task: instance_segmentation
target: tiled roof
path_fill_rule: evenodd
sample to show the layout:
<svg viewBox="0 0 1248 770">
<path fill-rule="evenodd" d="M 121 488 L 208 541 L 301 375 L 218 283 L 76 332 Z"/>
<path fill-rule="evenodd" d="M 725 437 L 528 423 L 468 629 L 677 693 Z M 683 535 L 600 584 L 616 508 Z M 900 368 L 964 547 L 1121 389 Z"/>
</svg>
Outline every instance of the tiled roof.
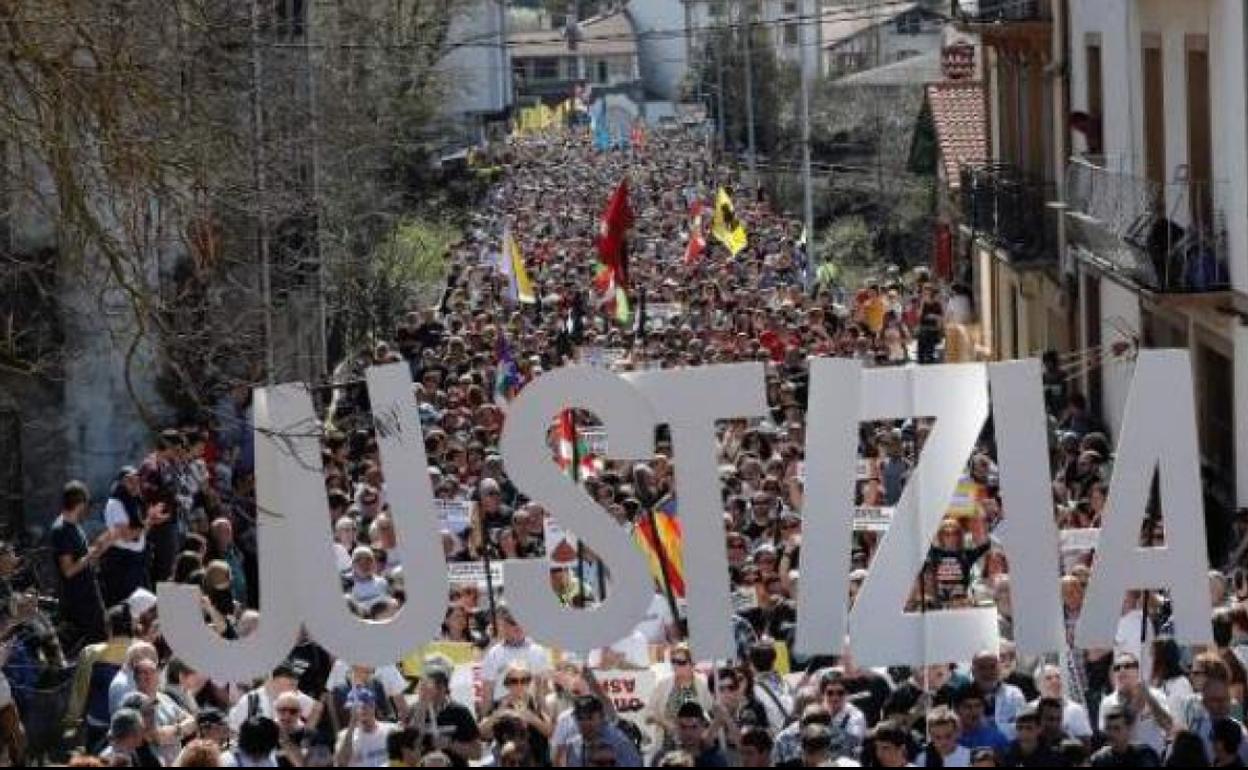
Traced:
<svg viewBox="0 0 1248 770">
<path fill-rule="evenodd" d="M 960 166 L 986 163 L 989 155 L 984 87 L 981 82 L 942 82 L 928 85 L 927 98 L 935 127 L 947 184 L 955 188 L 960 185 Z"/>
</svg>

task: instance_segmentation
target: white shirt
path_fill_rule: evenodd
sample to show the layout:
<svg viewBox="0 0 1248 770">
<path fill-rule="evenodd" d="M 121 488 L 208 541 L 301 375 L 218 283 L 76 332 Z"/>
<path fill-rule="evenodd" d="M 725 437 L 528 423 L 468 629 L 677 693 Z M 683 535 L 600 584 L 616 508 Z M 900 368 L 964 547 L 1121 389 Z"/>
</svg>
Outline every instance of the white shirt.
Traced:
<svg viewBox="0 0 1248 770">
<path fill-rule="evenodd" d="M 1015 737 L 1015 720 L 1018 714 L 1026 704 L 1026 700 L 1020 689 L 1015 686 L 1002 682 L 998 687 L 994 695 L 994 713 L 989 716 L 1007 739 L 1012 741 Z"/>
<path fill-rule="evenodd" d="M 950 755 L 942 757 L 942 766 L 948 768 L 962 768 L 971 767 L 971 750 L 965 747 L 960 745 Z M 926 752 L 922 752 L 919 756 L 913 766 L 926 767 Z"/>
<path fill-rule="evenodd" d="M 1132 744 L 1141 744 L 1146 745 L 1156 751 L 1159 757 L 1163 755 L 1168 739 L 1166 731 L 1158 725 L 1151 708 L 1144 708 L 1141 713 L 1137 714 L 1131 740 Z M 1125 705 L 1118 691 L 1114 691 L 1106 696 L 1101 702 L 1098 728 L 1102 733 L 1105 729 L 1105 715 L 1111 708 Z M 1164 710 L 1167 697 L 1158 690 L 1149 688 L 1153 697 Z"/>
<path fill-rule="evenodd" d="M 397 724 L 390 722 L 378 721 L 375 728 L 372 732 L 364 732 L 360 727 L 354 728 L 352 752 L 348 767 L 387 767 L 389 762 L 389 754 L 387 748 L 387 739 L 390 734 L 397 729 Z M 346 738 L 348 728 L 340 732 L 338 740 L 338 747 L 342 746 Z"/>
<path fill-rule="evenodd" d="M 646 639 L 648 644 L 661 644 L 666 643 L 666 628 L 675 625 L 669 605 L 664 595 L 656 593 L 648 608 L 644 619 L 636 628 Z"/>
<path fill-rule="evenodd" d="M 386 695 L 392 698 L 396 698 L 403 695 L 407 687 L 407 682 L 397 666 L 392 665 L 375 668 L 373 676 L 382 686 Z M 326 687 L 331 690 L 337 687 L 345 685 L 349 682 L 350 667 L 343 659 L 337 659 L 334 664 L 328 677 Z"/>
<path fill-rule="evenodd" d="M 497 700 L 505 695 L 504 673 L 513 661 L 522 661 L 526 663 L 530 673 L 536 676 L 548 673 L 552 669 L 550 654 L 546 648 L 526 638 L 524 645 L 513 647 L 499 642 L 488 650 L 482 661 L 481 675 L 483 680 L 494 682 L 493 698 Z"/>
<path fill-rule="evenodd" d="M 130 517 L 123 503 L 115 497 L 109 497 L 104 512 L 105 525 L 111 529 L 119 527 L 130 527 Z M 118 540 L 113 542 L 111 547 L 123 550 L 140 553 L 144 551 L 146 547 L 145 533 L 141 530 L 138 539 L 133 541 Z"/>
<path fill-rule="evenodd" d="M 257 694 L 257 699 L 255 715 L 275 719 L 271 697 L 266 687 L 262 686 L 243 695 L 229 712 L 228 719 L 232 732 L 237 733 L 242 725 L 251 714 L 251 705 L 253 693 Z M 302 692 L 296 692 L 300 705 L 302 718 L 305 722 L 310 719 L 317 704 L 316 700 Z"/>
<path fill-rule="evenodd" d="M 648 668 L 650 664 L 649 644 L 646 637 L 639 631 L 635 631 L 631 635 L 611 645 L 610 650 L 624 657 L 628 665 L 640 669 Z M 593 650 L 590 654 L 588 660 L 589 667 L 595 669 L 602 668 L 602 655 L 600 650 Z"/>
</svg>

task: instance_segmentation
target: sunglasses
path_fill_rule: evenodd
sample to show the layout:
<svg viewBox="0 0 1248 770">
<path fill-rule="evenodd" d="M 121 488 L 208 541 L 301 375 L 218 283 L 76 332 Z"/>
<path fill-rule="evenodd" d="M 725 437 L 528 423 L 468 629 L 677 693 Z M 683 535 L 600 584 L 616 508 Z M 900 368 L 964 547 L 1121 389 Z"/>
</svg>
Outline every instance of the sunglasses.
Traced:
<svg viewBox="0 0 1248 770">
<path fill-rule="evenodd" d="M 674 658 L 670 660 L 673 666 L 683 667 L 690 665 L 690 660 L 686 658 Z"/>
<path fill-rule="evenodd" d="M 532 681 L 530 677 L 509 677 L 504 680 L 505 687 L 506 686 L 528 685 Z"/>
<path fill-rule="evenodd" d="M 1115 671 L 1134 670 L 1139 669 L 1139 662 L 1124 662 L 1124 663 L 1113 664 L 1112 670 Z"/>
</svg>

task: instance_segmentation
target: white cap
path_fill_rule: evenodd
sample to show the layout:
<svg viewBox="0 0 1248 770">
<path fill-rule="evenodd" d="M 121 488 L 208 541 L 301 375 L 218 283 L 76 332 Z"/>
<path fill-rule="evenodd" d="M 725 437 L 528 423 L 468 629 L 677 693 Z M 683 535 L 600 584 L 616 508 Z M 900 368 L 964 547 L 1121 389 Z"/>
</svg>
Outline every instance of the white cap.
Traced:
<svg viewBox="0 0 1248 770">
<path fill-rule="evenodd" d="M 126 601 L 132 617 L 137 618 L 156 607 L 158 602 L 157 597 L 151 592 L 143 588 L 138 588 L 130 595 Z"/>
</svg>

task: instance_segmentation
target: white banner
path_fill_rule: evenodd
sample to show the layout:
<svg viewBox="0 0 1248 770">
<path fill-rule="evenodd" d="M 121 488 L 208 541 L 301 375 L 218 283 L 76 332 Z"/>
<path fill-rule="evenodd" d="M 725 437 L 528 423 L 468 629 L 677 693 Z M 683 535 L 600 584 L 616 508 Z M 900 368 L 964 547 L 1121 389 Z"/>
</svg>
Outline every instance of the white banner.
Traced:
<svg viewBox="0 0 1248 770">
<path fill-rule="evenodd" d="M 854 514 L 854 530 L 862 532 L 882 532 L 887 531 L 895 513 L 895 507 L 856 507 Z"/>
<path fill-rule="evenodd" d="M 652 668 L 634 671 L 609 671 L 597 672 L 596 677 L 606 696 L 610 698 L 619 717 L 627 720 L 637 726 L 644 736 L 643 747 L 643 756 L 653 749 L 655 738 L 654 729 L 645 722 L 645 708 L 654 690 L 657 678 Z"/>
<path fill-rule="evenodd" d="M 590 454 L 604 458 L 608 456 L 608 448 L 607 435 L 606 431 L 599 428 L 593 428 L 580 431 L 580 436 L 585 442 L 587 450 Z"/>
<path fill-rule="evenodd" d="M 434 505 L 443 528 L 462 538 L 471 525 L 471 502 L 464 500 L 435 500 Z"/>
<path fill-rule="evenodd" d="M 1078 553 L 1091 551 L 1095 549 L 1100 533 L 1100 529 L 1065 529 L 1060 531 L 1061 552 L 1066 553 Z"/>
<path fill-rule="evenodd" d="M 448 565 L 448 577 L 451 585 L 474 584 L 483 588 L 487 586 L 485 566 L 483 562 L 458 562 Z M 503 564 L 493 560 L 490 564 L 490 573 L 494 591 L 503 587 Z"/>
</svg>

